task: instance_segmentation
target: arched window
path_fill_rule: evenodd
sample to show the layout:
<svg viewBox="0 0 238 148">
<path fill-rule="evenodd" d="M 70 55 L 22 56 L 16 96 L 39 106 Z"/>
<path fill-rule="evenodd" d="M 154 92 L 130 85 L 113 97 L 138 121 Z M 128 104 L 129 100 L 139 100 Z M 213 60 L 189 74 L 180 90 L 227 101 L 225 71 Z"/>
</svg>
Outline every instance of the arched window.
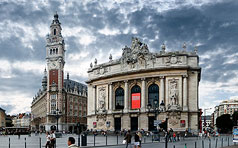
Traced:
<svg viewBox="0 0 238 148">
<path fill-rule="evenodd" d="M 115 109 L 124 109 L 124 89 L 120 87 L 116 89 L 115 94 Z"/>
<path fill-rule="evenodd" d="M 52 49 L 50 49 L 50 56 L 52 53 Z"/>
<path fill-rule="evenodd" d="M 53 54 L 55 54 L 55 49 L 53 49 Z"/>
<path fill-rule="evenodd" d="M 149 86 L 148 91 L 148 104 L 151 104 L 152 108 L 155 106 L 158 107 L 159 103 L 159 88 L 157 84 L 153 84 Z"/>
<path fill-rule="evenodd" d="M 56 29 L 54 29 L 54 35 L 56 35 Z"/>
<path fill-rule="evenodd" d="M 58 54 L 58 48 L 56 48 L 56 54 Z"/>
<path fill-rule="evenodd" d="M 137 85 L 136 85 L 132 87 L 131 92 L 131 109 L 139 109 L 141 105 L 141 88 Z"/>
</svg>

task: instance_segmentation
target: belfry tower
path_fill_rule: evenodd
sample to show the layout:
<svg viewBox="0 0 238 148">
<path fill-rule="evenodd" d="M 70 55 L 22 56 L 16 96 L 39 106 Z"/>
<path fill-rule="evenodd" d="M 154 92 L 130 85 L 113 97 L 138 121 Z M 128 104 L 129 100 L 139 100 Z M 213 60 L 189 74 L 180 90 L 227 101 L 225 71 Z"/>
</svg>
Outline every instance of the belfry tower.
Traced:
<svg viewBox="0 0 238 148">
<path fill-rule="evenodd" d="M 58 15 L 57 12 L 54 16 L 54 20 L 52 22 L 50 26 L 50 34 L 48 34 L 46 40 L 47 40 L 46 49 L 47 70 L 48 71 L 47 82 L 47 117 L 46 121 L 47 125 L 46 126 L 46 130 L 51 130 L 49 129 L 55 122 L 55 115 L 56 115 L 62 112 L 62 104 L 63 94 L 62 94 L 64 78 L 64 74 L 65 54 L 65 47 L 64 40 L 61 33 L 62 27 L 61 29 L 61 24 L 58 19 Z M 62 125 L 59 124 L 59 130 L 62 129 Z M 59 123 L 61 123 L 60 121 L 59 119 Z"/>
</svg>

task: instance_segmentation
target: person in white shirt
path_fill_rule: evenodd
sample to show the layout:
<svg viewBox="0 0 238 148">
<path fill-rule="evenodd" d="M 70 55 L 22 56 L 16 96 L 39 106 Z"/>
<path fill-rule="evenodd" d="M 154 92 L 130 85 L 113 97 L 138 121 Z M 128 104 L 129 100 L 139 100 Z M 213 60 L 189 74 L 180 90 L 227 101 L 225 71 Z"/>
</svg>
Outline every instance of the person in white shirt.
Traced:
<svg viewBox="0 0 238 148">
<path fill-rule="evenodd" d="M 50 148 L 50 141 L 51 137 L 49 133 L 50 132 L 46 132 L 46 143 L 45 147 L 48 148 Z"/>
<path fill-rule="evenodd" d="M 51 135 L 49 136 L 51 136 L 50 140 L 51 146 L 51 148 L 55 148 L 56 146 L 55 147 L 56 141 L 56 137 L 54 131 L 51 131 Z"/>
</svg>

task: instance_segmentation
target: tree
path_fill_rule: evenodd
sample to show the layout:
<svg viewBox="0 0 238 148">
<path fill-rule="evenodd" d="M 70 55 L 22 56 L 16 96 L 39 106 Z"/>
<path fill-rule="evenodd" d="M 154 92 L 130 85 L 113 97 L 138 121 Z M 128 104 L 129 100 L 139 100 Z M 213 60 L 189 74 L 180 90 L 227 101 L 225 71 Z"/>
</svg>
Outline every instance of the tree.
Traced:
<svg viewBox="0 0 238 148">
<path fill-rule="evenodd" d="M 216 125 L 220 133 L 227 133 L 231 131 L 233 126 L 233 123 L 230 117 L 230 114 L 225 114 L 223 115 L 222 115 L 216 119 Z"/>
<path fill-rule="evenodd" d="M 238 124 L 238 111 L 237 111 L 235 112 L 234 112 L 232 116 L 233 126 L 237 126 Z"/>
</svg>

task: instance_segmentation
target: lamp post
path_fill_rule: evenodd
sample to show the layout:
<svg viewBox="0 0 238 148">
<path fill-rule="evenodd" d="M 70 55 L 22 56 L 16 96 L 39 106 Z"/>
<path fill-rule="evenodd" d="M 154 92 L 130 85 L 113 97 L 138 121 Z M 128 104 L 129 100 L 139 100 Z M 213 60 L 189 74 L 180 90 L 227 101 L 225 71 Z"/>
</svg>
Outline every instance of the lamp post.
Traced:
<svg viewBox="0 0 238 148">
<path fill-rule="evenodd" d="M 155 120 L 153 121 L 157 120 L 157 116 L 162 112 L 164 111 L 164 107 L 165 105 L 163 101 L 162 100 L 160 105 L 159 106 L 158 101 L 159 100 L 155 99 L 153 101 L 153 107 L 152 104 L 149 102 L 147 106 L 149 114 L 151 112 L 155 114 Z M 158 127 L 159 125 L 157 121 L 156 131 L 158 131 Z"/>
<path fill-rule="evenodd" d="M 56 119 L 57 123 L 56 130 L 57 133 L 58 131 L 58 119 L 60 118 L 61 114 L 61 113 L 57 107 L 56 112 L 54 115 Z"/>
</svg>

